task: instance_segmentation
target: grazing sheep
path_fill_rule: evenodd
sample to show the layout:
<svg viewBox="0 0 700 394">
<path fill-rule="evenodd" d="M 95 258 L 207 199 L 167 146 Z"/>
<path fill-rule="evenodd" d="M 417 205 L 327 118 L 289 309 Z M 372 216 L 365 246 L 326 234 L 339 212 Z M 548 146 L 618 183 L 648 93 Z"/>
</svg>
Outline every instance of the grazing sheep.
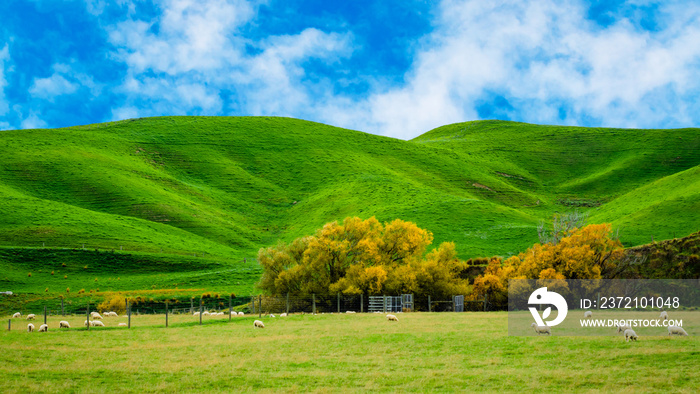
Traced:
<svg viewBox="0 0 700 394">
<path fill-rule="evenodd" d="M 100 319 L 100 320 L 104 318 L 97 312 L 91 312 L 91 318 L 96 319 Z"/>
<path fill-rule="evenodd" d="M 59 328 L 70 328 L 70 324 L 66 321 L 60 321 L 59 324 Z"/>
<path fill-rule="evenodd" d="M 255 320 L 254 323 L 254 328 L 264 328 L 264 326 L 263 322 L 259 320 Z"/>
<path fill-rule="evenodd" d="M 200 314 L 200 312 L 198 311 L 196 312 L 195 313 L 194 311 L 193 316 L 199 316 Z"/>
<path fill-rule="evenodd" d="M 270 313 L 269 317 L 274 318 L 275 318 L 275 315 L 271 314 Z"/>
<path fill-rule="evenodd" d="M 354 314 L 357 312 L 353 311 L 346 311 L 346 314 Z"/>
<path fill-rule="evenodd" d="M 17 313 L 13 314 L 12 318 L 19 318 L 21 317 L 21 313 L 19 312 L 15 312 Z"/>
<path fill-rule="evenodd" d="M 120 323 L 119 322 L 118 327 L 127 327 L 127 323 L 122 323 L 124 322 Z"/>
<path fill-rule="evenodd" d="M 89 321 L 89 323 L 90 327 L 94 327 L 95 326 L 95 322 L 93 321 Z M 88 322 L 87 319 L 84 323 L 84 326 L 86 327 L 88 326 Z"/>
<path fill-rule="evenodd" d="M 392 314 L 388 314 L 390 315 L 386 315 L 386 316 L 389 322 L 390 321 L 394 321 L 398 322 L 398 318 L 394 315 Z"/>
<path fill-rule="evenodd" d="M 674 335 L 684 336 L 688 336 L 687 332 L 681 327 L 677 326 L 668 326 L 668 334 L 669 336 Z"/>
<path fill-rule="evenodd" d="M 242 312 L 238 312 L 238 316 L 244 316 L 244 312 L 240 311 Z"/>
<path fill-rule="evenodd" d="M 279 316 L 282 317 L 287 317 L 287 313 L 283 313 Z"/>
<path fill-rule="evenodd" d="M 624 333 L 626 340 L 626 342 L 629 342 L 629 340 L 637 341 L 638 340 L 638 336 L 635 332 L 635 331 L 630 328 L 625 330 Z"/>
<path fill-rule="evenodd" d="M 29 323 L 27 329 L 28 332 L 33 332 L 35 330 L 35 326 L 33 324 Z"/>
<path fill-rule="evenodd" d="M 93 322 L 93 326 L 96 327 L 105 327 L 104 323 L 100 321 L 91 321 L 92 324 Z"/>
<path fill-rule="evenodd" d="M 210 312 L 206 311 L 205 310 L 202 314 L 202 316 L 209 316 L 210 314 Z"/>
<path fill-rule="evenodd" d="M 26 319 L 29 320 L 34 320 L 36 316 L 34 315 L 36 314 L 28 314 Z"/>
<path fill-rule="evenodd" d="M 48 325 L 44 324 L 43 324 L 39 327 L 38 332 L 47 332 L 48 330 Z"/>
<path fill-rule="evenodd" d="M 592 311 L 585 311 L 584 316 L 584 318 L 592 318 Z"/>
<path fill-rule="evenodd" d="M 662 311 L 660 314 L 659 318 L 663 320 L 668 320 L 669 318 L 668 313 L 666 311 Z"/>
<path fill-rule="evenodd" d="M 108 311 L 103 313 L 104 317 L 118 317 L 118 314 L 114 312 Z"/>
<path fill-rule="evenodd" d="M 540 326 L 535 323 L 532 323 L 531 326 L 538 335 L 544 334 L 551 335 L 551 327 L 547 326 Z"/>
<path fill-rule="evenodd" d="M 632 328 L 628 325 L 624 324 L 622 325 L 618 325 L 617 328 L 617 333 L 619 333 L 623 332 L 628 329 L 630 329 Z"/>
<path fill-rule="evenodd" d="M 225 315 L 224 314 L 224 312 L 220 312 L 216 315 L 221 316 Z"/>
</svg>

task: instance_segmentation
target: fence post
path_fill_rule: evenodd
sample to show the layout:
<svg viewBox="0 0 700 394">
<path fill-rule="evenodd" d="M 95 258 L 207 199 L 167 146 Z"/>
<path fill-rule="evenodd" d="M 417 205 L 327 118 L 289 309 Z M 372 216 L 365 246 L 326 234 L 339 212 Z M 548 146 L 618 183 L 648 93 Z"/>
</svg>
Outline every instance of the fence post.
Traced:
<svg viewBox="0 0 700 394">
<path fill-rule="evenodd" d="M 289 292 L 287 292 L 286 297 L 286 313 L 289 314 Z"/>
<path fill-rule="evenodd" d="M 65 316 L 64 307 L 64 300 L 65 299 L 61 298 L 61 312 L 62 316 Z"/>
<path fill-rule="evenodd" d="M 259 306 L 259 318 L 261 318 L 262 310 L 262 297 L 260 294 L 259 296 L 258 302 Z"/>
<path fill-rule="evenodd" d="M 131 309 L 127 298 L 127 308 L 128 322 L 128 326 L 127 326 L 130 330 L 131 314 Z"/>
<path fill-rule="evenodd" d="M 316 314 L 316 305 L 315 298 L 315 294 L 316 293 L 312 294 L 312 311 L 315 316 Z"/>
<path fill-rule="evenodd" d="M 47 324 L 47 309 L 45 305 L 44 308 L 44 324 Z"/>
<path fill-rule="evenodd" d="M 8 319 L 8 331 L 11 331 L 11 323 L 12 319 L 10 319 L 12 318 Z"/>
<path fill-rule="evenodd" d="M 431 312 L 431 297 L 432 296 L 428 295 L 428 312 Z"/>
<path fill-rule="evenodd" d="M 86 328 L 89 332 L 90 322 L 90 316 L 89 307 L 89 303 L 87 304 L 86 313 L 86 321 L 87 323 Z"/>
<path fill-rule="evenodd" d="M 128 303 L 128 298 L 125 297 L 125 312 L 128 311 L 129 308 Z"/>
<path fill-rule="evenodd" d="M 231 321 L 232 311 L 232 295 L 229 295 L 229 309 L 228 313 L 229 317 L 229 322 Z"/>
<path fill-rule="evenodd" d="M 338 291 L 337 296 L 337 312 L 340 313 L 340 294 Z"/>
<path fill-rule="evenodd" d="M 166 301 L 165 306 L 165 323 L 166 329 L 168 326 L 168 301 Z"/>
<path fill-rule="evenodd" d="M 191 302 L 190 315 L 192 315 L 194 313 L 193 298 L 191 298 Z"/>
<path fill-rule="evenodd" d="M 202 325 L 203 306 L 203 302 L 201 298 L 200 297 L 199 317 L 200 325 Z"/>
<path fill-rule="evenodd" d="M 387 300 L 385 295 L 383 295 L 383 313 L 386 313 L 386 302 Z"/>
<path fill-rule="evenodd" d="M 361 311 L 359 312 L 363 313 L 363 294 L 360 294 L 360 309 Z"/>
</svg>

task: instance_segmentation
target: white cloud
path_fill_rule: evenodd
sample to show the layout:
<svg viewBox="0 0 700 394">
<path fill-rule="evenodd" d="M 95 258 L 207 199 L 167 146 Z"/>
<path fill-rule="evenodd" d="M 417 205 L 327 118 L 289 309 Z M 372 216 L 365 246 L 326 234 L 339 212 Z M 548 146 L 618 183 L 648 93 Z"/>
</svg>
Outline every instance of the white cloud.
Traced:
<svg viewBox="0 0 700 394">
<path fill-rule="evenodd" d="M 45 78 L 34 78 L 33 82 L 28 91 L 34 98 L 45 99 L 52 103 L 57 96 L 74 94 L 82 87 L 86 88 L 92 96 L 98 95 L 101 90 L 101 86 L 95 83 L 92 77 L 85 74 L 76 72 L 69 65 L 57 63 L 53 65 L 53 74 Z"/>
<path fill-rule="evenodd" d="M 634 127 L 662 127 L 688 125 L 691 119 L 698 123 L 697 108 L 687 108 L 674 102 L 696 101 L 691 99 L 679 100 L 679 96 L 694 95 L 699 85 L 698 65 L 700 58 L 700 7 L 689 5 L 660 5 L 659 14 L 665 17 L 663 30 L 653 32 L 643 31 L 624 18 L 605 29 L 586 19 L 586 10 L 580 1 L 502 1 L 494 2 L 445 0 L 441 5 L 435 31 L 423 40 L 424 46 L 416 55 L 404 85 L 373 93 L 368 99 L 370 115 L 350 125 L 360 129 L 402 138 L 410 138 L 446 123 L 478 119 L 477 104 L 484 93 L 495 92 L 511 100 L 516 108 L 512 111 L 518 120 L 540 123 L 559 123 L 578 124 L 584 119 L 596 119 L 604 126 Z M 561 120 L 560 107 L 566 111 L 566 117 Z"/>
<path fill-rule="evenodd" d="M 116 49 L 113 56 L 129 65 L 127 75 L 118 90 L 126 95 L 126 100 L 122 107 L 111 111 L 115 120 L 123 116 L 139 116 L 181 114 L 216 115 L 234 110 L 224 106 L 220 91 L 235 91 L 234 104 L 238 113 L 257 115 L 277 115 L 298 116 L 314 105 L 316 99 L 310 95 L 310 87 L 302 81 L 307 75 L 302 63 L 310 59 L 317 58 L 331 63 L 351 53 L 351 36 L 347 34 L 327 33 L 311 27 L 293 35 L 272 36 L 258 42 L 249 41 L 239 30 L 256 16 L 257 6 L 255 2 L 214 0 L 197 1 L 185 0 L 165 0 L 160 2 L 161 15 L 154 20 L 145 21 L 130 18 L 109 29 L 110 40 Z M 253 55 L 246 50 L 246 45 L 255 49 Z"/>
<path fill-rule="evenodd" d="M 29 114 L 21 123 L 21 129 L 32 129 L 43 128 L 47 127 L 47 123 L 38 117 L 38 115 L 31 110 Z"/>
<path fill-rule="evenodd" d="M 114 90 L 124 96 L 123 104 L 111 111 L 115 120 L 126 117 L 177 114 L 239 114 L 293 116 L 400 138 L 411 138 L 443 124 L 477 119 L 481 116 L 508 116 L 514 120 L 553 124 L 581 124 L 620 127 L 666 127 L 691 126 L 700 121 L 700 74 L 700 5 L 653 1 L 659 23 L 652 31 L 641 29 L 636 16 L 613 15 L 615 22 L 605 27 L 588 20 L 588 3 L 578 0 L 537 0 L 521 1 L 443 0 L 431 20 L 434 30 L 411 46 L 413 62 L 399 84 L 384 84 L 375 75 L 350 75 L 371 87 L 363 99 L 337 92 L 337 82 L 324 75 L 309 75 L 308 61 L 315 59 L 343 68 L 345 59 L 353 54 L 353 33 L 337 33 L 308 28 L 297 33 L 254 41 L 243 35 L 244 27 L 256 22 L 257 3 L 240 0 L 164 0 L 157 2 L 160 13 L 154 20 L 142 20 L 132 11 L 126 20 L 107 28 L 114 58 L 124 62 L 128 70 L 121 86 Z M 511 103 L 509 108 L 499 108 L 495 115 L 481 115 L 480 106 L 495 96 L 502 96 Z M 70 89 L 70 84 L 80 83 L 57 71 L 45 84 Z M 100 1 L 89 0 L 96 13 L 100 10 Z M 62 76 L 69 84 L 60 85 Z"/>
</svg>

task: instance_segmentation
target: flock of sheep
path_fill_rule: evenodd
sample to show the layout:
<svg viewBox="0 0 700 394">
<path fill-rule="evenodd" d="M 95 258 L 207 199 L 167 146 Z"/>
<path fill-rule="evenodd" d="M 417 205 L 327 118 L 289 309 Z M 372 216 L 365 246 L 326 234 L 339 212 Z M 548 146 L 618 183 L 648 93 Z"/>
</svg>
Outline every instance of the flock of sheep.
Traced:
<svg viewBox="0 0 700 394">
<path fill-rule="evenodd" d="M 638 340 L 638 336 L 634 330 L 628 325 L 617 325 L 617 333 L 623 332 L 625 337 L 626 342 Z M 667 327 L 668 331 L 668 336 L 675 335 L 684 336 L 688 336 L 687 332 L 681 327 L 672 325 Z M 551 335 L 551 327 L 547 326 L 540 326 L 532 322 L 531 326 L 538 335 L 544 334 Z M 669 319 L 667 311 L 662 311 L 658 319 L 667 320 Z M 592 318 L 592 311 L 585 311 L 584 318 L 588 319 Z"/>
<path fill-rule="evenodd" d="M 206 311 L 202 312 L 202 316 L 216 316 L 225 315 L 224 312 L 213 313 Z M 265 328 L 264 323 L 260 320 L 254 320 L 254 328 Z M 385 315 L 389 321 L 394 321 L 398 322 L 398 318 L 392 314 Z M 244 312 L 231 311 L 231 316 L 244 316 Z M 199 316 L 200 312 L 194 312 L 192 316 Z M 287 313 L 282 313 L 279 317 L 287 317 Z M 351 311 L 346 311 L 347 314 L 353 314 L 357 312 Z M 277 317 L 273 314 L 269 314 L 270 319 Z"/>
<path fill-rule="evenodd" d="M 96 312 L 91 312 L 90 318 L 94 320 L 85 320 L 84 326 L 97 327 L 105 327 L 105 324 L 102 322 L 103 316 Z M 69 322 L 65 321 L 59 321 L 59 329 L 64 328 L 69 329 L 71 328 Z M 117 313 L 109 311 L 103 313 L 104 317 L 120 317 Z M 36 332 L 48 332 L 48 324 L 42 324 Z M 31 332 L 35 331 L 35 327 L 33 323 L 29 323 L 27 327 L 27 331 Z M 28 320 L 34 320 L 37 316 L 34 314 L 28 314 L 26 318 Z M 21 312 L 17 312 L 11 317 L 16 318 L 21 318 Z M 128 325 L 125 323 L 119 323 L 118 326 L 121 327 L 125 327 Z"/>
</svg>

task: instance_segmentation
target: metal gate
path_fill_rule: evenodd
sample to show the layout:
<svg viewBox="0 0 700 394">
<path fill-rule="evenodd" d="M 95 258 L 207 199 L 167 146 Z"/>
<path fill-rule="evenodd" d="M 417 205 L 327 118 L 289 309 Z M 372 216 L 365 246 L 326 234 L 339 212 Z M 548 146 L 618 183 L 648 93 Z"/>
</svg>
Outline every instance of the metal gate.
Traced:
<svg viewBox="0 0 700 394">
<path fill-rule="evenodd" d="M 402 307 L 402 311 L 411 312 L 413 311 L 414 304 L 413 299 L 413 294 L 402 294 L 401 299 Z"/>
<path fill-rule="evenodd" d="M 369 303 L 368 312 L 402 312 L 402 296 L 369 296 Z"/>
<path fill-rule="evenodd" d="M 464 312 L 464 295 L 459 295 L 457 296 L 453 296 L 454 311 L 457 312 Z"/>
</svg>

